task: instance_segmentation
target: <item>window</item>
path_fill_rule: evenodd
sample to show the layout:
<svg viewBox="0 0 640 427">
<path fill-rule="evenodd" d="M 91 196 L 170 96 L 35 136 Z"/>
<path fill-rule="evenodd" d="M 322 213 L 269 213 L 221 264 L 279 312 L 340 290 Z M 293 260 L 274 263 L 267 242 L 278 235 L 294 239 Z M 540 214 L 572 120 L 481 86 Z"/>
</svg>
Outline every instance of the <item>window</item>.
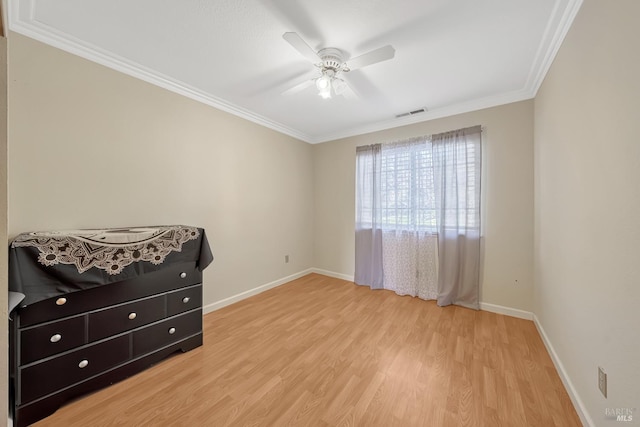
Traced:
<svg viewBox="0 0 640 427">
<path fill-rule="evenodd" d="M 358 183 L 360 193 L 357 200 L 361 228 L 372 228 L 374 209 L 374 202 L 379 204 L 378 226 L 384 230 L 416 230 L 437 232 L 438 214 L 445 216 L 445 224 L 463 225 L 467 229 L 479 229 L 479 180 L 480 160 L 479 145 L 471 140 L 461 144 L 435 144 L 430 137 L 425 137 L 396 143 L 380 145 L 377 154 L 363 147 L 358 152 L 358 175 L 367 188 Z M 441 177 L 443 168 L 453 172 L 456 179 L 455 186 L 446 186 L 443 191 L 435 187 L 436 176 Z M 454 198 L 456 203 L 448 203 L 443 210 L 442 197 Z M 434 155 L 439 161 L 434 166 Z M 374 185 L 379 191 L 373 192 Z"/>
<path fill-rule="evenodd" d="M 356 180 L 355 283 L 392 290 L 402 295 L 411 295 L 426 299 L 436 299 L 439 305 L 457 304 L 477 309 L 479 305 L 480 217 L 481 126 L 473 127 L 389 144 L 358 147 L 356 151 Z"/>
</svg>

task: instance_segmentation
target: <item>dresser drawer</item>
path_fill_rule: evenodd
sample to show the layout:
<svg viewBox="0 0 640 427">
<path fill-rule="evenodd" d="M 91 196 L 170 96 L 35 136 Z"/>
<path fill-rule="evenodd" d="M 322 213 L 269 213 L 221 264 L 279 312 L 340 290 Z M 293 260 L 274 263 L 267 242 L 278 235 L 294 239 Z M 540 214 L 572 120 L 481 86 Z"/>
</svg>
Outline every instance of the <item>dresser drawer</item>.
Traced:
<svg viewBox="0 0 640 427">
<path fill-rule="evenodd" d="M 91 342 L 117 334 L 161 319 L 165 317 L 165 296 L 159 296 L 148 298 L 98 311 L 89 314 L 89 341 Z"/>
<path fill-rule="evenodd" d="M 70 385 L 86 379 L 103 371 L 126 361 L 130 358 L 129 349 L 129 336 L 125 335 L 100 343 L 92 345 L 29 367 L 20 370 L 21 382 L 19 393 L 20 403 L 23 404 Z"/>
<path fill-rule="evenodd" d="M 23 365 L 79 346 L 85 344 L 85 316 L 78 316 L 71 318 L 54 322 L 36 327 L 20 331 L 20 360 L 19 364 Z"/>
<path fill-rule="evenodd" d="M 202 285 L 187 288 L 167 294 L 167 306 L 168 316 L 170 316 L 201 307 L 202 303 Z"/>
<path fill-rule="evenodd" d="M 202 272 L 198 270 L 195 262 L 185 262 L 187 263 L 172 264 L 161 270 L 146 273 L 110 284 L 70 293 L 40 301 L 20 309 L 20 328 L 40 323 L 99 309 L 106 306 L 122 303 L 176 289 L 198 284 L 202 282 Z"/>
<path fill-rule="evenodd" d="M 133 335 L 133 358 L 152 351 L 157 350 L 165 346 L 202 331 L 202 312 L 200 309 L 180 315 L 176 316 L 145 328 L 134 332 Z"/>
<path fill-rule="evenodd" d="M 47 299 L 27 306 L 20 308 L 19 327 L 25 327 L 62 318 L 68 317 L 82 313 L 84 304 L 82 294 L 75 292 L 70 293 Z"/>
</svg>

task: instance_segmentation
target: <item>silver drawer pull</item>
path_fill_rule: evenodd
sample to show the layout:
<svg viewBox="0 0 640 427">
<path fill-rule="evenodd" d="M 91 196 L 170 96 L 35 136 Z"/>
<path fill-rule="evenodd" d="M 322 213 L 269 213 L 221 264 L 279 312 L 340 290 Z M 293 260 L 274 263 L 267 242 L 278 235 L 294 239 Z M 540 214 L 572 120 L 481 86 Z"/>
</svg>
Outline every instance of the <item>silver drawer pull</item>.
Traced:
<svg viewBox="0 0 640 427">
<path fill-rule="evenodd" d="M 181 272 L 179 276 L 181 277 L 179 278 L 183 278 L 183 279 L 187 277 L 187 273 L 185 272 Z"/>
<path fill-rule="evenodd" d="M 128 315 L 128 319 L 132 320 L 136 318 L 137 316 L 138 315 L 134 312 L 132 312 Z"/>
<path fill-rule="evenodd" d="M 60 341 L 62 337 L 60 334 L 56 334 L 52 336 L 51 335 L 50 342 L 55 343 Z"/>
<path fill-rule="evenodd" d="M 63 297 L 56 299 L 56 305 L 60 306 L 65 304 L 67 301 L 67 299 Z"/>
<path fill-rule="evenodd" d="M 187 303 L 190 301 L 190 297 L 184 297 L 182 300 L 182 302 L 186 304 Z"/>
<path fill-rule="evenodd" d="M 176 332 L 176 328 L 172 327 L 168 330 L 169 335 L 170 334 L 174 334 Z"/>
<path fill-rule="evenodd" d="M 79 368 L 85 368 L 89 364 L 88 360 L 84 359 L 86 360 L 82 360 L 78 365 Z"/>
</svg>

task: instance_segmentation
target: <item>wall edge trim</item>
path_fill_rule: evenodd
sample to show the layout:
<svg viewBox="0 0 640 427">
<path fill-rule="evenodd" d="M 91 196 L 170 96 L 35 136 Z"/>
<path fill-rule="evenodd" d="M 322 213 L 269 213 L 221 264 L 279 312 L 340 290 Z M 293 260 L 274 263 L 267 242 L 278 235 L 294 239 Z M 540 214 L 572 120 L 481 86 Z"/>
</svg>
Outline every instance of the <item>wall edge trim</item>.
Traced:
<svg viewBox="0 0 640 427">
<path fill-rule="evenodd" d="M 591 427 L 596 427 L 584 404 L 573 384 L 568 373 L 565 369 L 563 364 L 555 350 L 551 342 L 537 316 L 534 313 L 533 317 L 533 321 L 551 358 L 563 384 L 567 392 L 580 419 L 584 425 Z"/>
<path fill-rule="evenodd" d="M 279 286 L 304 276 L 313 272 L 312 267 L 293 274 L 259 286 L 223 299 L 203 306 L 203 314 L 207 314 L 250 297 Z"/>
<path fill-rule="evenodd" d="M 505 315 L 512 317 L 529 320 L 533 320 L 534 316 L 533 312 L 518 309 L 495 304 L 484 302 L 480 302 L 480 310 Z"/>
</svg>

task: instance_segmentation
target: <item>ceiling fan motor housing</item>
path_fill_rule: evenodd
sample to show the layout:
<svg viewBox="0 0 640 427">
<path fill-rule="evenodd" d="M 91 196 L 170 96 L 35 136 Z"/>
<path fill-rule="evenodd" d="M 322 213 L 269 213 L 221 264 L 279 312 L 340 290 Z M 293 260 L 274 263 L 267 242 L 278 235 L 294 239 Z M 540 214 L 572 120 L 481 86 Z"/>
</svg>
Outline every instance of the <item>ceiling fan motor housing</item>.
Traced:
<svg viewBox="0 0 640 427">
<path fill-rule="evenodd" d="M 319 51 L 318 54 L 322 61 L 322 65 L 323 69 L 328 70 L 340 71 L 345 64 L 343 60 L 343 55 L 342 51 L 336 48 L 326 48 Z"/>
</svg>

